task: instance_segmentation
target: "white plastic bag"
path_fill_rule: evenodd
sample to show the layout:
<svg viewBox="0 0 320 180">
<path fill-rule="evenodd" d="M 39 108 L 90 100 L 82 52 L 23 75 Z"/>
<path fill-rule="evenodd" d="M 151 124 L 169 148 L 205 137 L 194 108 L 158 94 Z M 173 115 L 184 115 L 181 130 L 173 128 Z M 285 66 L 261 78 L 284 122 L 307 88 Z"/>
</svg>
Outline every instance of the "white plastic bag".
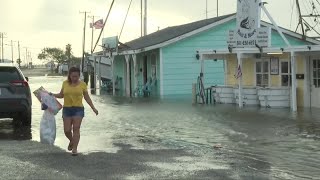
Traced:
<svg viewBox="0 0 320 180">
<path fill-rule="evenodd" d="M 56 135 L 56 122 L 54 114 L 48 110 L 45 110 L 40 123 L 40 142 L 43 143 L 53 145 L 55 141 Z"/>
<path fill-rule="evenodd" d="M 43 91 L 38 94 L 40 94 L 41 102 L 47 106 L 47 107 L 44 111 L 40 124 L 40 142 L 43 143 L 53 145 L 55 141 L 56 135 L 56 123 L 55 116 L 59 111 L 61 108 L 61 107 L 60 103 L 56 100 L 54 96 L 49 95 L 46 91 Z"/>
</svg>

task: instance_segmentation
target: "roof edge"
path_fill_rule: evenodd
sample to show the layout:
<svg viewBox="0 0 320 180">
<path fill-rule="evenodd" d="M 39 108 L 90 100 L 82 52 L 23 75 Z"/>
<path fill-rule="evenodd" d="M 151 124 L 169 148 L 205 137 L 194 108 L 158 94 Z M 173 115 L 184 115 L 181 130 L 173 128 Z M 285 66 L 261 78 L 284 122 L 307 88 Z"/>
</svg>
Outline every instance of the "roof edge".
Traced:
<svg viewBox="0 0 320 180">
<path fill-rule="evenodd" d="M 132 50 L 120 52 L 119 55 L 140 53 L 151 50 L 164 47 L 174 43 L 183 39 L 185 39 L 189 37 L 204 31 L 208 30 L 212 28 L 230 21 L 236 18 L 236 13 L 225 18 L 215 22 L 211 23 L 200 28 L 189 32 L 181 35 L 169 40 L 150 46 L 143 48 Z"/>
</svg>

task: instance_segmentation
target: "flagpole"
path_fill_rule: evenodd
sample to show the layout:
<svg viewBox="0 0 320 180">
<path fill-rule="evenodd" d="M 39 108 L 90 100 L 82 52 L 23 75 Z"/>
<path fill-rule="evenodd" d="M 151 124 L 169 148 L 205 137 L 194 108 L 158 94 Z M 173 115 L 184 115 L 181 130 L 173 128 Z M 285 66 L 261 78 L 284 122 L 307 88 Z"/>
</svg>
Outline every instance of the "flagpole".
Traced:
<svg viewBox="0 0 320 180">
<path fill-rule="evenodd" d="M 92 28 L 91 26 L 92 30 L 91 45 L 91 54 L 93 54 L 93 43 L 94 29 L 94 25 L 93 27 L 94 23 L 94 16 L 92 16 Z"/>
</svg>

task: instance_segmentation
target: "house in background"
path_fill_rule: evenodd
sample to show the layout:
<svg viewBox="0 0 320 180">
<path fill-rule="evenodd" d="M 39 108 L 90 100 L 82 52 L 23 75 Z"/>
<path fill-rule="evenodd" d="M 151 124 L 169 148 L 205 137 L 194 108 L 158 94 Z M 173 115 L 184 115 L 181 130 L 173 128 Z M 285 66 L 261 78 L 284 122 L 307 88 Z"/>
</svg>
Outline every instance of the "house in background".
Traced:
<svg viewBox="0 0 320 180">
<path fill-rule="evenodd" d="M 224 85 L 213 88 L 216 92 L 214 95 L 217 102 L 224 103 L 232 103 L 241 105 L 258 105 L 264 107 L 291 107 L 295 112 L 298 107 L 320 107 L 320 41 L 302 35 L 283 28 L 278 29 L 273 25 L 262 21 L 260 26 L 270 28 L 271 32 L 269 36 L 272 44 L 268 47 L 239 47 L 231 48 L 227 42 L 227 31 L 236 29 L 236 17 L 232 20 L 220 26 L 227 27 L 224 37 L 215 42 L 213 47 L 209 49 L 198 49 L 198 53 L 201 61 L 209 59 L 223 59 L 225 62 L 225 78 L 226 80 Z M 237 79 L 235 76 L 237 70 L 241 74 Z"/>
<path fill-rule="evenodd" d="M 164 29 L 142 37 L 121 45 L 116 53 L 112 57 L 112 63 L 113 75 L 115 83 L 114 87 L 119 90 L 118 92 L 127 96 L 139 96 L 147 93 L 152 96 L 162 96 L 160 97 L 172 96 L 176 97 L 181 96 L 191 97 L 192 91 L 192 84 L 197 82 L 199 74 L 200 63 L 195 56 L 198 49 L 210 49 L 214 47 L 218 44 L 224 44 L 225 33 L 234 19 L 234 14 L 223 16 L 195 22 L 178 26 L 170 27 Z M 204 80 L 205 84 L 210 84 L 214 85 L 221 84 L 225 84 L 224 69 L 224 62 L 220 60 L 205 61 L 205 69 L 206 75 Z"/>
</svg>

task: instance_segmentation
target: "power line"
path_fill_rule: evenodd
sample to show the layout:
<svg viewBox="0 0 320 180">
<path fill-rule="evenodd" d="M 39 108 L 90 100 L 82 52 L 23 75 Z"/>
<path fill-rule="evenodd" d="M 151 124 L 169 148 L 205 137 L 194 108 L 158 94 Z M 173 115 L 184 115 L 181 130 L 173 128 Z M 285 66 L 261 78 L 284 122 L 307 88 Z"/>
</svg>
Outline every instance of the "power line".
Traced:
<svg viewBox="0 0 320 180">
<path fill-rule="evenodd" d="M 93 50 L 93 53 L 95 49 L 98 44 L 101 37 L 102 33 L 104 30 L 105 25 L 111 12 L 113 5 L 115 1 L 116 0 L 113 0 L 109 9 L 107 16 L 105 20 L 102 28 L 100 32 L 99 36 Z"/>
<path fill-rule="evenodd" d="M 292 21 L 293 17 L 294 7 L 295 5 L 294 0 L 291 1 L 292 5 L 291 9 L 292 9 L 290 23 L 290 30 L 292 26 Z"/>
<path fill-rule="evenodd" d="M 131 0 L 128 8 L 127 11 L 124 21 L 124 22 L 121 29 L 119 36 L 118 40 L 119 39 L 120 42 L 120 37 L 121 37 L 124 26 L 126 22 L 127 17 L 132 3 L 132 0 Z"/>
</svg>

